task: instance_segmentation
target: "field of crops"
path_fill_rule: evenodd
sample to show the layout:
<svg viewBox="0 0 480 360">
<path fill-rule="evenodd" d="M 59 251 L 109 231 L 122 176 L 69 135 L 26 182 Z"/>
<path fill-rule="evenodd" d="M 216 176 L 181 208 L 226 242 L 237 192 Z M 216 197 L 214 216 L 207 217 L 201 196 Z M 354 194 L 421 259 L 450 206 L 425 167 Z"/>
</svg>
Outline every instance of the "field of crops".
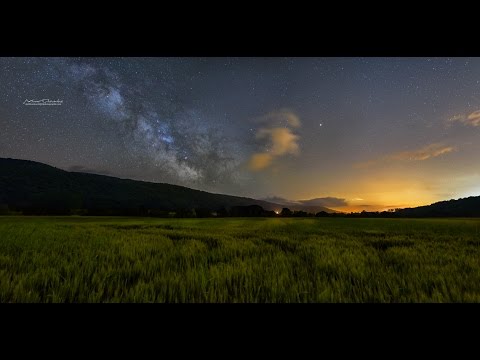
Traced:
<svg viewBox="0 0 480 360">
<path fill-rule="evenodd" d="M 0 217 L 0 302 L 287 302 L 480 302 L 480 219 L 357 219 L 335 218 L 256 218 L 178 219 L 77 217 Z"/>
</svg>

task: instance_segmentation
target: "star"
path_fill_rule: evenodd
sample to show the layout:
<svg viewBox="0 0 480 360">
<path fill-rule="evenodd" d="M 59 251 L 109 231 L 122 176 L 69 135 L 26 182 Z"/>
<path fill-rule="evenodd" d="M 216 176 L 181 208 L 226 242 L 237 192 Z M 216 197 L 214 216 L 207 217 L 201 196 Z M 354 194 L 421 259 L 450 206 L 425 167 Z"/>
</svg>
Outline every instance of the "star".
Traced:
<svg viewBox="0 0 480 360">
<path fill-rule="evenodd" d="M 480 60 L 476 58 L 276 58 L 0 58 L 0 133 L 0 157 L 22 158 L 46 163 L 66 170 L 77 167 L 107 170 L 113 176 L 177 184 L 202 190 L 250 197 L 273 193 L 293 198 L 335 195 L 352 199 L 359 188 L 372 188 L 390 202 L 413 205 L 444 199 L 436 194 L 467 193 L 477 183 L 480 126 L 472 115 L 480 110 Z M 433 144 L 440 144 L 457 150 L 420 160 L 406 158 Z M 62 99 L 62 106 L 24 106 L 25 99 Z M 247 165 L 255 154 L 259 154 L 265 168 L 252 172 Z M 268 118 L 272 114 L 287 114 L 297 117 L 299 126 L 293 127 L 284 117 Z M 429 185 L 410 196 L 404 189 L 416 188 L 419 184 Z M 270 168 L 281 168 L 275 177 Z M 355 166 L 366 162 L 367 168 Z M 416 196 L 427 194 L 419 201 Z M 274 155 L 280 151 L 288 155 Z M 312 165 L 312 158 L 320 160 Z"/>
</svg>

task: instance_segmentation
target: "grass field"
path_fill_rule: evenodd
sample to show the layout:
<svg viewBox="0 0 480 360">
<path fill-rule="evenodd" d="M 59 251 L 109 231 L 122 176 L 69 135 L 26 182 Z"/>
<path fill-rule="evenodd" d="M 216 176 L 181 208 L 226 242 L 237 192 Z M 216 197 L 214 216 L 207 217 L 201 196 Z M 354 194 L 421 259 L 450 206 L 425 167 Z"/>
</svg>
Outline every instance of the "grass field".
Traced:
<svg viewBox="0 0 480 360">
<path fill-rule="evenodd" d="M 476 302 L 480 301 L 480 219 L 357 219 L 335 218 L 274 218 L 176 219 L 76 217 L 0 217 L 0 302 Z"/>
</svg>

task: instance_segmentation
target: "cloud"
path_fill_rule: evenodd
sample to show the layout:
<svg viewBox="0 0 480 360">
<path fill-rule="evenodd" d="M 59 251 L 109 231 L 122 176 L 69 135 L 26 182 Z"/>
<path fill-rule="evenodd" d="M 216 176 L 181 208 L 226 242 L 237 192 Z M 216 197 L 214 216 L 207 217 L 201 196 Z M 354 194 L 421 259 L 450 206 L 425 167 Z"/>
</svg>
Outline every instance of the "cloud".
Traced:
<svg viewBox="0 0 480 360">
<path fill-rule="evenodd" d="M 329 197 L 317 198 L 306 200 L 290 200 L 280 197 L 276 196 L 272 196 L 263 199 L 263 200 L 274 203 L 287 206 L 298 206 L 321 207 L 337 207 L 348 206 L 346 199 L 333 197 Z"/>
<path fill-rule="evenodd" d="M 295 155 L 299 153 L 299 147 L 297 142 L 299 138 L 299 136 L 292 133 L 290 129 L 286 128 L 278 127 L 279 128 L 267 129 L 261 129 L 257 132 L 256 137 L 258 139 L 270 139 L 271 143 L 271 148 L 269 152 L 274 156 L 278 156 L 290 153 Z"/>
<path fill-rule="evenodd" d="M 468 126 L 473 126 L 475 127 L 480 126 L 480 110 L 477 110 L 467 115 L 461 114 L 453 116 L 446 121 L 449 123 L 456 122 L 460 122 Z"/>
<path fill-rule="evenodd" d="M 429 145 L 417 150 L 396 153 L 391 155 L 389 158 L 393 160 L 399 160 L 403 161 L 408 160 L 421 161 L 425 160 L 445 154 L 452 152 L 455 148 L 451 146 L 447 146 L 440 144 L 431 144 Z"/>
<path fill-rule="evenodd" d="M 291 112 L 283 110 L 278 112 L 274 112 L 266 115 L 262 119 L 269 122 L 270 127 L 263 127 L 258 130 L 255 136 L 257 140 L 263 141 L 268 150 L 253 154 L 250 159 L 249 164 L 249 170 L 256 171 L 262 170 L 268 167 L 273 163 L 274 159 L 289 154 L 298 155 L 300 151 L 298 142 L 300 137 L 294 133 L 288 126 L 295 128 L 301 125 L 299 118 Z M 284 123 L 284 127 L 274 126 L 271 125 L 276 122 Z"/>
<path fill-rule="evenodd" d="M 267 167 L 271 164 L 273 157 L 271 154 L 267 153 L 259 153 L 252 155 L 252 156 L 249 163 L 249 168 L 254 171 L 262 170 L 263 169 Z"/>
<path fill-rule="evenodd" d="M 394 161 L 423 161 L 432 158 L 447 154 L 455 150 L 455 147 L 442 144 L 438 143 L 434 143 L 415 150 L 394 153 L 372 160 L 365 162 L 358 163 L 353 166 L 356 168 L 363 168 L 370 167 L 375 165 L 382 164 Z"/>
<path fill-rule="evenodd" d="M 470 125 L 475 126 L 480 126 L 480 110 L 476 110 L 478 111 L 472 112 L 472 113 L 468 115 L 467 119 Z"/>
<path fill-rule="evenodd" d="M 453 116 L 447 120 L 448 122 L 461 121 L 465 118 L 465 115 L 462 115 L 458 114 Z"/>
<path fill-rule="evenodd" d="M 266 201 L 283 205 L 284 204 L 293 204 L 294 202 L 290 200 L 288 200 L 284 198 L 276 196 L 271 196 L 263 199 L 262 200 Z"/>
<path fill-rule="evenodd" d="M 347 199 L 332 197 L 326 197 L 322 198 L 318 198 L 307 200 L 299 200 L 300 203 L 307 206 L 315 206 L 332 207 L 336 207 L 347 206 L 348 204 L 346 200 Z"/>
</svg>

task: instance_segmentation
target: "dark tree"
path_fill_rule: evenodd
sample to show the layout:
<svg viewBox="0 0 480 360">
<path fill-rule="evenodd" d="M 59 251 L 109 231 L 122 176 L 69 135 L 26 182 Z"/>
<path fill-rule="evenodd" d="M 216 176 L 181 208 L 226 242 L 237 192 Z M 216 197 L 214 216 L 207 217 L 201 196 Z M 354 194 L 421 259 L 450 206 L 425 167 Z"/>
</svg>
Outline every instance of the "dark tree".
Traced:
<svg viewBox="0 0 480 360">
<path fill-rule="evenodd" d="M 265 216 L 265 212 L 263 208 L 261 206 L 257 205 L 251 205 L 249 206 L 233 206 L 230 211 L 231 216 L 238 217 L 256 217 Z"/>
<path fill-rule="evenodd" d="M 183 218 L 192 218 L 196 217 L 196 214 L 195 209 L 187 209 L 183 208 L 176 211 L 176 217 Z"/>
<path fill-rule="evenodd" d="M 292 215 L 295 217 L 307 217 L 308 215 L 308 213 L 304 211 L 300 211 L 302 210 L 298 211 L 294 211 Z"/>
<path fill-rule="evenodd" d="M 225 207 L 221 207 L 221 208 L 217 210 L 217 217 L 227 217 L 229 215 L 227 209 Z"/>
<path fill-rule="evenodd" d="M 210 209 L 206 208 L 195 208 L 196 217 L 201 218 L 211 217 L 212 216 L 212 212 Z"/>
<path fill-rule="evenodd" d="M 291 210 L 287 208 L 283 208 L 281 212 L 281 216 L 286 216 L 284 217 L 292 216 L 292 212 Z"/>
</svg>

